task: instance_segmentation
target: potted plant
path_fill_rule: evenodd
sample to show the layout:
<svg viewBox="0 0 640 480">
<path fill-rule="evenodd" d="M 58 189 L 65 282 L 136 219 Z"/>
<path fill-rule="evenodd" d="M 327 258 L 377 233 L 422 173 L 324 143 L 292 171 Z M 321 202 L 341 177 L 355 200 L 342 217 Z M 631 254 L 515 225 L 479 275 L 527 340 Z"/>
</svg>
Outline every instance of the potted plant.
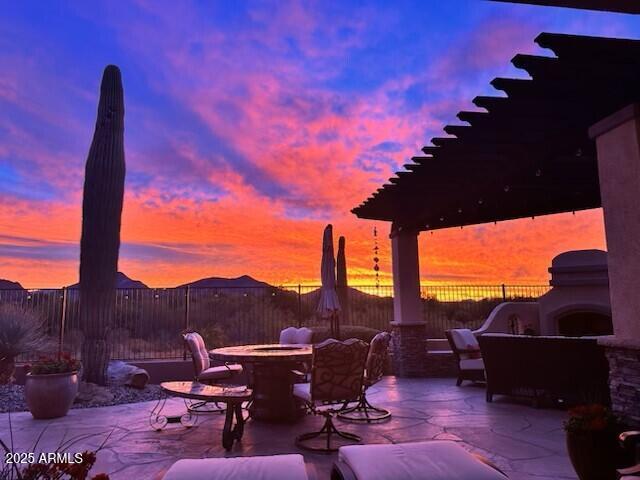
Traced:
<svg viewBox="0 0 640 480">
<path fill-rule="evenodd" d="M 617 435 L 623 429 L 619 420 L 609 409 L 600 404 L 590 404 L 575 407 L 569 410 L 570 417 L 564 424 L 568 453 L 573 466 L 580 480 L 616 480 L 616 467 L 621 453 L 617 440 Z"/>
<path fill-rule="evenodd" d="M 43 333 L 42 323 L 35 313 L 12 304 L 5 304 L 0 306 L 0 384 L 7 384 L 12 382 L 15 369 L 15 359 L 21 354 L 39 350 L 45 342 Z"/>
<path fill-rule="evenodd" d="M 34 418 L 39 419 L 57 418 L 66 415 L 78 392 L 78 372 L 81 363 L 66 352 L 57 357 L 41 357 L 39 361 L 28 367 L 29 371 L 26 376 L 25 387 L 25 396 L 27 405 Z"/>
</svg>

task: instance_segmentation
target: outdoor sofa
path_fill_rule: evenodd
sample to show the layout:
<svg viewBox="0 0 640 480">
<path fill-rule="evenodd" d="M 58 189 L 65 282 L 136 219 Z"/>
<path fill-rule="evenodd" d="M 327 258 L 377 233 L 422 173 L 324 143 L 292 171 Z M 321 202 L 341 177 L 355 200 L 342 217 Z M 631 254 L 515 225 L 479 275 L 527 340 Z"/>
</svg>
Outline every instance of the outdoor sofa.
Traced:
<svg viewBox="0 0 640 480">
<path fill-rule="evenodd" d="M 566 404 L 587 403 L 610 404 L 608 384 L 608 364 L 603 349 L 599 346 L 595 337 L 582 337 L 532 336 L 501 334 L 485 334 L 478 337 L 484 363 L 487 384 L 486 401 L 491 402 L 495 394 L 530 397 L 534 406 L 538 406 L 541 399 L 561 401 Z"/>
</svg>

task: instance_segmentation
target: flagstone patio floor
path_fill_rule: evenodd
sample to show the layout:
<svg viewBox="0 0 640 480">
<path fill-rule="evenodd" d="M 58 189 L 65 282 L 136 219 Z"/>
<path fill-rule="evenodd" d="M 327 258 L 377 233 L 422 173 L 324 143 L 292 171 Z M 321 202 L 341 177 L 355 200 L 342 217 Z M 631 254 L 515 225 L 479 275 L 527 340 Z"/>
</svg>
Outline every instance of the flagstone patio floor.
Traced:
<svg viewBox="0 0 640 480">
<path fill-rule="evenodd" d="M 485 455 L 514 480 L 576 479 L 565 450 L 562 426 L 566 413 L 560 410 L 538 409 L 506 397 L 496 396 L 494 403 L 486 403 L 482 386 L 467 384 L 456 388 L 454 379 L 411 379 L 387 377 L 370 390 L 369 398 L 372 403 L 390 409 L 393 415 L 391 420 L 383 424 L 357 425 L 337 422 L 342 429 L 362 435 L 363 443 L 392 443 L 440 439 L 454 440 L 470 451 Z M 15 452 L 30 452 L 42 430 L 46 429 L 36 448 L 38 452 L 55 450 L 62 440 L 74 438 L 76 442 L 67 451 L 74 452 L 97 448 L 106 440 L 92 473 L 107 472 L 112 480 L 125 479 L 159 478 L 174 461 L 184 458 L 193 458 L 303 453 L 307 464 L 312 464 L 318 479 L 328 479 L 331 466 L 338 456 L 303 452 L 294 447 L 294 437 L 301 433 L 320 429 L 321 417 L 306 416 L 293 425 L 247 421 L 243 440 L 228 453 L 221 447 L 221 432 L 225 416 L 217 414 L 201 415 L 196 426 L 188 429 L 178 424 L 170 424 L 162 431 L 153 431 L 147 422 L 155 401 L 117 406 L 71 410 L 66 417 L 53 420 L 34 420 L 28 412 L 10 414 Z M 8 414 L 1 414 L 0 419 L 0 438 L 8 444 L 10 439 Z M 165 409 L 178 413 L 184 409 L 183 401 L 172 398 Z"/>
</svg>

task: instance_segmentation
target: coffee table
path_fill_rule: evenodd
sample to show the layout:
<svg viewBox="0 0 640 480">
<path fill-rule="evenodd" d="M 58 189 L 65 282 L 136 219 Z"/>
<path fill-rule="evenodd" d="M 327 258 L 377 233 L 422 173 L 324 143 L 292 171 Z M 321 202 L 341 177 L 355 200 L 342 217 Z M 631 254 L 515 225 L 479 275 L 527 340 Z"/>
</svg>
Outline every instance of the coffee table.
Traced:
<svg viewBox="0 0 640 480">
<path fill-rule="evenodd" d="M 265 344 L 261 345 L 249 345 L 225 347 L 209 351 L 211 359 L 221 361 L 239 363 L 246 367 L 250 374 L 249 384 L 253 391 L 253 400 L 249 409 L 251 419 L 277 422 L 289 422 L 297 420 L 304 411 L 303 406 L 297 403 L 293 395 L 293 385 L 295 377 L 292 372 L 301 362 L 310 362 L 312 355 L 312 345 L 304 344 L 287 345 L 283 344 Z"/>
<path fill-rule="evenodd" d="M 169 423 L 180 423 L 188 428 L 194 425 L 197 421 L 197 412 L 190 409 L 187 400 L 198 400 L 208 402 L 226 403 L 226 414 L 222 437 L 222 445 L 227 450 L 231 449 L 235 440 L 239 441 L 242 437 L 244 428 L 244 418 L 242 412 L 242 403 L 250 401 L 253 391 L 245 386 L 223 385 L 208 385 L 196 382 L 184 381 L 162 382 L 160 386 L 163 394 L 151 412 L 149 421 L 152 428 L 159 431 Z M 187 412 L 180 416 L 169 417 L 161 414 L 168 397 L 178 397 L 184 399 Z M 233 425 L 235 415 L 235 426 Z"/>
</svg>

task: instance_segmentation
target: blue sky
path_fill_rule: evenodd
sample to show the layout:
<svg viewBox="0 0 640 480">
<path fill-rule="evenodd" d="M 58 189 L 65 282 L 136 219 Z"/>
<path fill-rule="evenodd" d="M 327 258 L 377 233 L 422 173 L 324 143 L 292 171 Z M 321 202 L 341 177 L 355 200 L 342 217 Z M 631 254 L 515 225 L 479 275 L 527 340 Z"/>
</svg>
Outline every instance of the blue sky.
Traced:
<svg viewBox="0 0 640 480">
<path fill-rule="evenodd" d="M 122 69 L 126 104 L 127 188 L 122 236 L 128 246 L 121 254 L 121 269 L 151 284 L 172 285 L 207 275 L 253 275 L 275 283 L 316 280 L 323 224 L 331 220 L 351 245 L 350 276 L 363 282 L 371 280 L 370 246 L 373 223 L 356 220 L 348 211 L 364 199 L 454 118 L 458 110 L 471 107 L 471 99 L 478 94 L 495 94 L 488 82 L 498 75 L 524 76 L 508 63 L 517 52 L 551 53 L 537 49 L 532 39 L 542 31 L 638 38 L 640 27 L 631 16 L 470 0 L 446 2 L 36 2 L 10 2 L 4 6 L 0 24 L 0 195 L 3 205 L 0 226 L 7 237 L 0 240 L 0 275 L 34 286 L 71 283 L 77 276 L 76 250 L 79 236 L 83 167 L 93 131 L 99 83 L 104 66 L 113 62 Z M 507 222 L 498 239 L 484 228 L 456 234 L 456 249 L 423 257 L 424 278 L 478 281 L 544 281 L 549 257 L 560 249 L 604 245 L 599 211 L 574 216 L 568 227 L 577 230 L 572 244 L 545 234 L 567 220 L 562 215 L 535 229 L 518 222 Z M 538 260 L 532 264 L 515 251 L 524 234 L 546 238 L 530 252 Z M 510 258 L 513 265 L 489 266 L 472 242 L 481 242 L 489 252 Z M 428 240 L 437 252 L 450 242 L 451 231 Z M 388 255 L 382 260 L 388 274 Z"/>
</svg>

